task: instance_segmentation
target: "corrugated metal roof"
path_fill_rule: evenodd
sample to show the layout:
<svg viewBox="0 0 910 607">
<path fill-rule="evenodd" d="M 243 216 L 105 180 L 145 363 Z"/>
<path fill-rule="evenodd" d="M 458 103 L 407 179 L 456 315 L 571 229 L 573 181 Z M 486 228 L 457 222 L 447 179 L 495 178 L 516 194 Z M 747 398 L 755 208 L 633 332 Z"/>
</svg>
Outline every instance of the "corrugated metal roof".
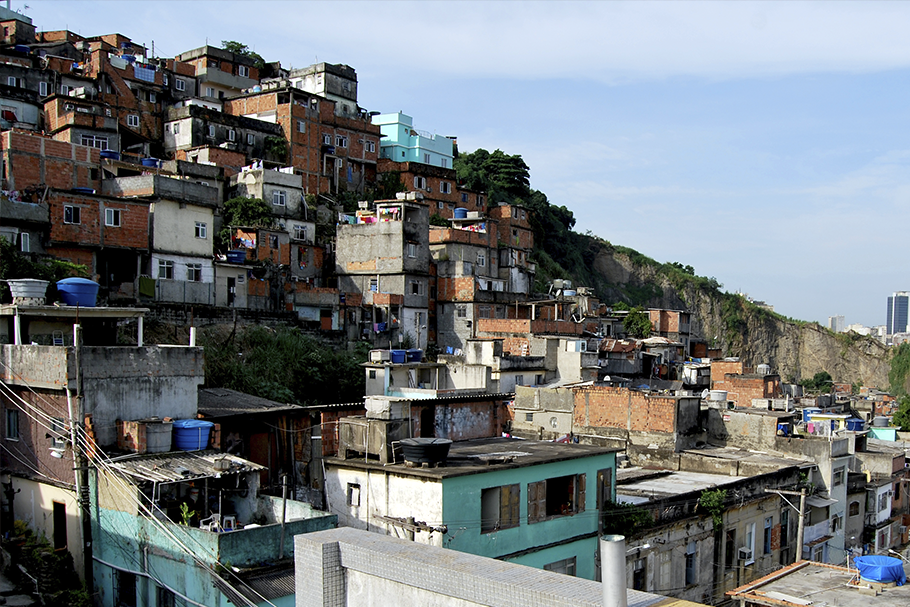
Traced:
<svg viewBox="0 0 910 607">
<path fill-rule="evenodd" d="M 297 410 L 303 410 L 299 405 L 287 404 L 224 388 L 198 389 L 198 412 L 208 418 L 215 418 L 258 413 L 266 413 Z"/>
<path fill-rule="evenodd" d="M 265 467 L 233 455 L 214 451 L 195 451 L 191 452 L 174 452 L 146 455 L 134 455 L 112 460 L 109 465 L 125 474 L 141 481 L 162 482 L 173 482 L 222 475 L 265 470 Z M 216 460 L 225 460 L 230 466 L 226 469 L 216 469 Z"/>
</svg>

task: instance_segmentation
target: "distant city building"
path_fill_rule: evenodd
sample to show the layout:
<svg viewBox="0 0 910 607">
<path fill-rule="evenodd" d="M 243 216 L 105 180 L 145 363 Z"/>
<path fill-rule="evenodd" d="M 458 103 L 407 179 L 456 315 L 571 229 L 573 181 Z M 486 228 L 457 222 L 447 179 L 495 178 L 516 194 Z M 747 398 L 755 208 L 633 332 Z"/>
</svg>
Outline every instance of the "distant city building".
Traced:
<svg viewBox="0 0 910 607">
<path fill-rule="evenodd" d="M 908 322 L 908 302 L 910 302 L 910 292 L 900 291 L 888 297 L 887 306 L 886 333 L 890 335 L 897 333 L 907 332 Z"/>
<path fill-rule="evenodd" d="M 842 315 L 838 315 L 834 316 L 830 316 L 828 319 L 828 328 L 833 331 L 837 333 L 844 332 L 845 328 L 845 317 Z"/>
<path fill-rule="evenodd" d="M 867 327 L 859 323 L 855 323 L 845 327 L 844 332 L 853 332 L 865 336 L 871 335 L 875 332 L 874 328 Z"/>
</svg>

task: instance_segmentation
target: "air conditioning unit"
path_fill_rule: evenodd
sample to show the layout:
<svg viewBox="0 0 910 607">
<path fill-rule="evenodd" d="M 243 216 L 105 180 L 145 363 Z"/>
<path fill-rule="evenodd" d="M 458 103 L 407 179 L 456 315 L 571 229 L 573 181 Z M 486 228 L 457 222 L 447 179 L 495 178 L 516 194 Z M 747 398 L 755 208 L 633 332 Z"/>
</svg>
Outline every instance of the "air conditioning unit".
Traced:
<svg viewBox="0 0 910 607">
<path fill-rule="evenodd" d="M 745 561 L 751 561 L 753 558 L 753 554 L 751 549 L 745 547 L 739 548 L 739 559 Z"/>
</svg>

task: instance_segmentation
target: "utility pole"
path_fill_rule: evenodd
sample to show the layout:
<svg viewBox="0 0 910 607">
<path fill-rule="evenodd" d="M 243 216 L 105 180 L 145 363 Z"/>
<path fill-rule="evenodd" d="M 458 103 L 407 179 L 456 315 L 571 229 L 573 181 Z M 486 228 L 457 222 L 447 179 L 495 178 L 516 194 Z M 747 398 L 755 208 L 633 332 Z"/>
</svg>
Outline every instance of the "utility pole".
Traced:
<svg viewBox="0 0 910 607">
<path fill-rule="evenodd" d="M 68 413 L 70 417 L 70 430 L 73 453 L 76 467 L 76 496 L 79 509 L 82 536 L 84 567 L 84 579 L 86 587 L 89 593 L 94 593 L 93 580 L 93 558 L 91 513 L 88 470 L 88 463 L 85 451 L 87 436 L 80 440 L 76 433 L 76 427 L 84 417 L 84 397 L 82 393 L 83 374 L 82 363 L 82 352 L 83 338 L 81 325 L 74 324 L 74 359 L 76 371 L 75 400 L 75 413 L 70 402 Z M 69 401 L 70 391 L 67 387 L 67 396 Z"/>
<path fill-rule="evenodd" d="M 803 488 L 799 491 L 776 489 L 770 489 L 766 488 L 764 492 L 778 494 L 784 499 L 791 508 L 796 509 L 783 495 L 800 496 L 800 503 L 798 511 L 799 517 L 797 532 L 797 554 L 795 562 L 797 563 L 803 560 L 802 557 L 804 533 L 805 521 L 804 515 L 806 502 L 806 489 Z"/>
</svg>

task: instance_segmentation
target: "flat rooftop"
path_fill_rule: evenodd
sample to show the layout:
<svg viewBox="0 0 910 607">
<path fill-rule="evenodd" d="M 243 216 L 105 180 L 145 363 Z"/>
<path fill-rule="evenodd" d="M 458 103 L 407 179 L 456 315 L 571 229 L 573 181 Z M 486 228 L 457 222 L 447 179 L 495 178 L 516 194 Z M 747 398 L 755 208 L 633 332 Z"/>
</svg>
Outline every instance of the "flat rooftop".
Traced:
<svg viewBox="0 0 910 607">
<path fill-rule="evenodd" d="M 391 471 L 402 476 L 412 476 L 438 480 L 446 478 L 489 472 L 495 470 L 511 469 L 614 453 L 623 449 L 577 444 L 571 444 L 493 437 L 454 442 L 451 446 L 446 463 L 435 468 L 411 467 L 402 462 L 384 465 L 377 461 L 360 459 L 325 458 L 326 466 Z"/>
<path fill-rule="evenodd" d="M 654 500 L 662 499 L 742 481 L 749 477 L 693 472 L 661 470 L 647 470 L 639 468 L 630 468 L 617 471 L 617 485 L 616 489 L 617 501 L 622 503 L 641 504 Z"/>
<path fill-rule="evenodd" d="M 803 560 L 727 593 L 732 599 L 743 601 L 748 605 L 766 605 L 776 607 L 804 607 L 808 605 L 848 607 L 903 607 L 910 604 L 910 584 L 902 586 L 885 586 L 876 597 L 863 588 L 864 582 L 850 584 L 858 574 L 856 570 Z M 909 566 L 905 563 L 904 568 L 906 572 Z"/>
</svg>

